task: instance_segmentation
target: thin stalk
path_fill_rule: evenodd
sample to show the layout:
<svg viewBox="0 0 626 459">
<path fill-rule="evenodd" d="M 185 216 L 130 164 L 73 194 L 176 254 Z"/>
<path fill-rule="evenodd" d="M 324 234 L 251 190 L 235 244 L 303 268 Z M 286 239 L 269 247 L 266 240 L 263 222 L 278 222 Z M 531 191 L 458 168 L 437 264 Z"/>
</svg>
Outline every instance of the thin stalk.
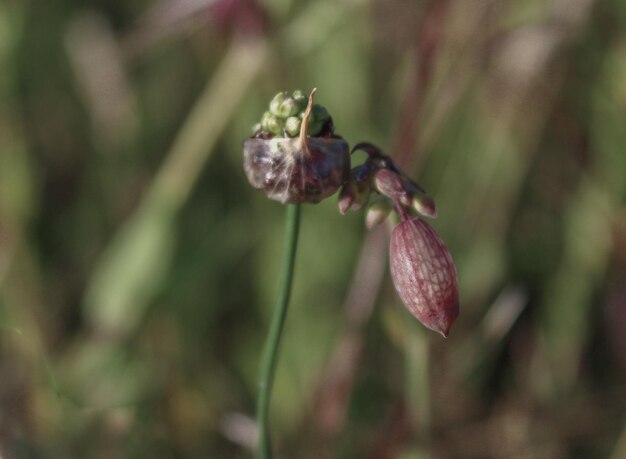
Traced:
<svg viewBox="0 0 626 459">
<path fill-rule="evenodd" d="M 282 272 L 279 285 L 279 292 L 269 331 L 262 356 L 259 384 L 259 395 L 257 405 L 257 419 L 259 430 L 259 440 L 257 458 L 262 459 L 271 459 L 271 453 L 269 430 L 269 410 L 271 394 L 279 348 L 283 329 L 287 313 L 292 283 L 298 237 L 300 216 L 300 204 L 288 205 L 286 225 L 286 241 Z"/>
<path fill-rule="evenodd" d="M 406 210 L 399 201 L 398 199 L 394 199 L 394 205 L 399 217 L 401 222 L 402 222 L 412 219 Z"/>
</svg>

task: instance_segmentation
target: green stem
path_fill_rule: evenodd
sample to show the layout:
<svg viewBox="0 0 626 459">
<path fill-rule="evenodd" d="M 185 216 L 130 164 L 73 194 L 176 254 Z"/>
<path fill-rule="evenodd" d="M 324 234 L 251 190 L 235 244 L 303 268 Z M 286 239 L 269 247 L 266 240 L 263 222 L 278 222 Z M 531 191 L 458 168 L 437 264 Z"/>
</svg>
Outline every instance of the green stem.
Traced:
<svg viewBox="0 0 626 459">
<path fill-rule="evenodd" d="M 271 459 L 271 453 L 269 430 L 269 410 L 271 394 L 277 359 L 278 351 L 288 307 L 292 283 L 298 237 L 300 214 L 300 204 L 288 205 L 286 228 L 286 241 L 282 272 L 279 287 L 279 293 L 270 328 L 263 352 L 261 364 L 261 370 L 259 382 L 259 394 L 257 406 L 257 419 L 259 430 L 258 459 Z"/>
</svg>

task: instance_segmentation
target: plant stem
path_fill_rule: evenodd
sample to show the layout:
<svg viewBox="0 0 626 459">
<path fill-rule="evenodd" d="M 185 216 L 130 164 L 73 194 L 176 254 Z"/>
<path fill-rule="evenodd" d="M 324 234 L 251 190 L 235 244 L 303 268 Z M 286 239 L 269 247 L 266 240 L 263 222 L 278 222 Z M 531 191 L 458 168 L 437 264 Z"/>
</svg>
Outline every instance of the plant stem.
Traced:
<svg viewBox="0 0 626 459">
<path fill-rule="evenodd" d="M 282 273 L 279 285 L 279 292 L 268 335 L 262 355 L 261 368 L 259 383 L 259 395 L 257 405 L 257 419 L 259 431 L 259 440 L 257 458 L 262 459 L 271 459 L 271 453 L 269 430 L 269 410 L 271 394 L 277 359 L 282 333 L 287 312 L 292 283 L 299 229 L 300 211 L 300 204 L 288 205 L 286 225 L 286 239 Z"/>
<path fill-rule="evenodd" d="M 403 222 L 411 219 L 411 217 L 406 210 L 397 199 L 394 199 L 394 205 L 395 207 L 401 222 Z"/>
</svg>

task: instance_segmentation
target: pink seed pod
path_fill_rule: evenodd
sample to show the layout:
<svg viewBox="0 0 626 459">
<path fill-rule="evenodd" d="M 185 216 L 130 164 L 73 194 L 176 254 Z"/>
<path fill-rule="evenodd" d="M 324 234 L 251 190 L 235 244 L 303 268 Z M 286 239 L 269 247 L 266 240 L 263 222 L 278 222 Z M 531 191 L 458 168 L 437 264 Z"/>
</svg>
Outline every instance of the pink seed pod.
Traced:
<svg viewBox="0 0 626 459">
<path fill-rule="evenodd" d="M 459 314 L 458 282 L 455 265 L 445 244 L 432 227 L 418 217 L 403 221 L 394 228 L 391 236 L 390 253 L 390 266 L 393 283 L 398 294 L 409 311 L 426 327 L 447 337 L 451 326 Z"/>
</svg>

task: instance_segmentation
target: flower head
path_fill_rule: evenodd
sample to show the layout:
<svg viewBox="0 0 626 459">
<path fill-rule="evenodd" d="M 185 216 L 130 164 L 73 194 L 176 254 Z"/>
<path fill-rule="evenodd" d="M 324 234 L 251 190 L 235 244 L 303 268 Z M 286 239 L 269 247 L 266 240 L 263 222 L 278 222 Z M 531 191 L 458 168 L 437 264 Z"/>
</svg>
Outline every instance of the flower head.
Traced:
<svg viewBox="0 0 626 459">
<path fill-rule="evenodd" d="M 364 164 L 352 169 L 350 181 L 345 184 L 340 194 L 339 207 L 342 214 L 349 209 L 357 210 L 367 198 L 372 191 L 379 196 L 369 208 L 366 214 L 366 224 L 368 228 L 385 221 L 393 208 L 402 221 L 392 230 L 390 250 L 390 268 L 395 289 L 409 311 L 428 328 L 447 336 L 452 324 L 459 314 L 458 284 L 455 265 L 445 244 L 432 227 L 419 218 L 412 215 L 414 211 L 434 219 L 437 214 L 434 201 L 425 191 L 398 168 L 391 158 L 374 145 L 367 143 L 359 143 L 352 150 L 364 150 L 368 156 Z"/>
<path fill-rule="evenodd" d="M 277 94 L 272 100 L 268 111 L 264 114 L 260 123 L 255 126 L 255 135 L 244 142 L 244 170 L 251 185 L 263 192 L 271 199 L 284 203 L 316 203 L 333 194 L 345 183 L 349 176 L 350 162 L 347 142 L 335 134 L 332 119 L 324 107 L 313 104 L 314 89 L 307 100 L 301 91 L 296 91 L 291 95 L 285 92 Z"/>
</svg>

